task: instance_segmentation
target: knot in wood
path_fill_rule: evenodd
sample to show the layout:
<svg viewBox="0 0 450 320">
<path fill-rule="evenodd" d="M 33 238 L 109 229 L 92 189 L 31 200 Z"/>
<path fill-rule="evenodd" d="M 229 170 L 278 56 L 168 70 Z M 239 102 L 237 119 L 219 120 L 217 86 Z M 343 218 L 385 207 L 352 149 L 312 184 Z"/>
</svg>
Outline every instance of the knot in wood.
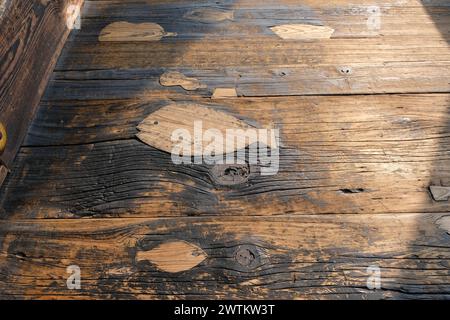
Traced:
<svg viewBox="0 0 450 320">
<path fill-rule="evenodd" d="M 246 247 L 241 247 L 236 251 L 235 256 L 236 261 L 243 266 L 248 267 L 250 267 L 255 263 L 257 255 L 249 247 L 245 246 Z"/>
<path fill-rule="evenodd" d="M 214 183 L 220 186 L 233 186 L 240 185 L 248 181 L 250 174 L 250 166 L 247 164 L 240 165 L 236 164 L 236 165 L 217 164 L 212 167 L 211 172 L 211 177 Z"/>
</svg>

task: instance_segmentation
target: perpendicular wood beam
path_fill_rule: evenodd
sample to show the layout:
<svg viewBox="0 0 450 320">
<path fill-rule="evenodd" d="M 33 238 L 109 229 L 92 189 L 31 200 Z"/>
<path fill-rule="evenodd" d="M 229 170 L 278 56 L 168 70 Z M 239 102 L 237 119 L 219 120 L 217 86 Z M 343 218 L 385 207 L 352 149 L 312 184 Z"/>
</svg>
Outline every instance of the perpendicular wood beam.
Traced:
<svg viewBox="0 0 450 320">
<path fill-rule="evenodd" d="M 18 1 L 0 0 L 2 11 L 0 18 L 0 123 L 5 128 L 6 134 L 2 134 L 1 143 L 6 145 L 0 151 L 0 185 L 2 184 L 26 133 L 61 51 L 79 13 L 83 0 L 24 0 Z"/>
</svg>

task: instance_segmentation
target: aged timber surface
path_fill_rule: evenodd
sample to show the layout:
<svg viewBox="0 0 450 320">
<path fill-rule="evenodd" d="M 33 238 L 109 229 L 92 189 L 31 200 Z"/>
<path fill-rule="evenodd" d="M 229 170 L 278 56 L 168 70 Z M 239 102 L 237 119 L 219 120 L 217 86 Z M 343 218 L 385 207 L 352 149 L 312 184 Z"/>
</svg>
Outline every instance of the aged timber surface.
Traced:
<svg viewBox="0 0 450 320">
<path fill-rule="evenodd" d="M 428 188 L 432 183 L 450 183 L 450 151 L 448 127 L 448 103 L 450 95 L 402 95 L 398 96 L 318 97 L 235 99 L 205 103 L 209 107 L 223 110 L 244 120 L 250 119 L 263 127 L 281 127 L 280 172 L 274 176 L 260 176 L 257 167 L 252 167 L 241 183 L 231 187 L 222 185 L 214 176 L 214 167 L 202 165 L 174 166 L 169 154 L 150 147 L 135 138 L 136 126 L 148 115 L 167 103 L 160 99 L 137 101 L 106 101 L 44 103 L 18 159 L 17 166 L 10 178 L 9 192 L 0 197 L 4 216 L 26 218 L 120 215 L 148 216 L 201 215 L 265 215 L 323 213 L 444 212 L 450 209 L 448 202 L 434 202 L 430 196 Z"/>
<path fill-rule="evenodd" d="M 6 128 L 8 135 L 8 142 L 5 150 L 0 159 L 0 164 L 10 167 L 30 124 L 66 39 L 70 31 L 67 23 L 70 18 L 68 11 L 69 5 L 78 6 L 82 4 L 83 0 L 63 0 L 51 1 L 23 0 L 19 1 L 1 1 L 1 6 L 0 25 L 0 121 Z"/>
<path fill-rule="evenodd" d="M 450 204 L 444 193 L 450 186 L 450 6 L 447 0 L 384 0 L 351 2 L 343 0 L 269 1 L 241 0 L 209 1 L 160 0 L 112 1 L 86 1 L 81 28 L 69 38 L 10 174 L 0 192 L 0 297 L 9 299 L 114 298 L 153 299 L 198 298 L 396 299 L 401 298 L 450 299 Z M 210 109 L 256 127 L 281 129 L 280 172 L 273 176 L 261 176 L 259 165 L 214 166 L 173 164 L 168 153 L 149 146 L 136 138 L 139 124 L 173 105 L 194 105 Z M 82 284 L 80 291 L 67 289 L 68 267 L 75 265 L 81 268 Z M 380 268 L 382 277 L 380 290 L 369 290 L 367 286 L 371 266 Z M 199 111 L 198 120 L 209 120 Z M 167 118 L 174 122 L 182 113 Z"/>
<path fill-rule="evenodd" d="M 47 298 L 85 297 L 98 298 L 276 298 L 363 298 L 367 299 L 390 298 L 449 298 L 449 216 L 422 214 L 390 215 L 344 215 L 262 218 L 212 218 L 146 219 L 54 220 L 25 220 L 3 223 L 0 227 L 3 250 L 0 265 L 0 290 L 2 297 Z M 180 255 L 189 255 L 197 251 L 197 258 L 189 270 L 182 271 L 158 268 L 160 259 L 164 259 L 165 263 L 175 262 Z M 82 270 L 82 290 L 69 291 L 65 285 L 66 267 L 77 264 Z M 368 266 L 377 265 L 383 270 L 383 290 L 371 291 L 367 289 Z M 167 248 L 163 253 L 159 249 L 162 245 Z M 185 245 L 172 245 L 181 242 Z"/>
</svg>

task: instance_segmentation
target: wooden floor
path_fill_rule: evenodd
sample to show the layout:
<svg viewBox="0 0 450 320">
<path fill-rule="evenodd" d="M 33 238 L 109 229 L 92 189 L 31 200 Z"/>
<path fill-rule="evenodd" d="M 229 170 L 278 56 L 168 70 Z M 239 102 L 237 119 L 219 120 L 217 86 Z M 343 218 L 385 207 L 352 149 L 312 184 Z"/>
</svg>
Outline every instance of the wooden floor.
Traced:
<svg viewBox="0 0 450 320">
<path fill-rule="evenodd" d="M 304 0 L 223 0 L 111 0 L 107 1 L 85 1 L 81 27 L 70 36 L 32 126 L 0 195 L 0 298 L 127 298 L 172 299 L 180 298 L 365 299 L 450 298 L 450 201 L 434 201 L 429 186 L 450 187 L 450 2 L 446 0 Z M 212 168 L 205 165 L 174 165 L 169 154 L 149 146 L 136 139 L 136 126 L 150 114 L 168 104 L 187 102 L 205 105 L 265 127 L 281 129 L 280 172 L 274 176 L 262 176 L 250 170 L 239 185 L 223 185 Z M 101 36 L 120 22 L 134 23 L 125 29 L 138 32 L 145 22 L 153 33 Z M 68 265 L 81 267 L 81 290 L 69 290 L 66 285 Z M 187 86 L 162 84 L 161 75 L 178 72 L 189 78 Z M 293 24 L 314 25 L 316 31 L 277 33 L 274 27 Z M 368 290 L 367 281 L 374 266 L 381 269 L 381 290 Z M 222 89 L 238 95 L 212 99 Z"/>
</svg>

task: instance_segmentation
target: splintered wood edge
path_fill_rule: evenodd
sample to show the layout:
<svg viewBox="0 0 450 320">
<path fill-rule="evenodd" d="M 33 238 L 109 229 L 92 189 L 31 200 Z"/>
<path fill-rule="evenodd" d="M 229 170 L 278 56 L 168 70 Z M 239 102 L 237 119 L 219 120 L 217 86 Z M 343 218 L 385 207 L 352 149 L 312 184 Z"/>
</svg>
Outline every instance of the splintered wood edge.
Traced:
<svg viewBox="0 0 450 320">
<path fill-rule="evenodd" d="M 99 41 L 103 42 L 107 42 L 136 41 L 136 42 L 143 41 L 158 41 L 165 37 L 176 36 L 176 33 L 169 33 L 165 31 L 163 27 L 158 24 L 149 22 L 141 23 L 132 23 L 124 21 L 115 22 L 108 25 L 101 30 L 99 37 Z"/>
<path fill-rule="evenodd" d="M 162 244 L 149 251 L 139 251 L 136 255 L 136 261 L 148 261 L 156 266 L 161 271 L 172 273 L 176 273 L 189 270 L 197 266 L 207 258 L 207 254 L 199 247 L 191 243 L 184 241 L 171 241 Z"/>
<path fill-rule="evenodd" d="M 319 26 L 303 24 L 288 24 L 284 25 L 275 26 L 270 28 L 273 32 L 281 38 L 287 40 L 303 40 L 326 39 L 330 39 L 333 34 L 335 30 L 332 28 L 325 26 Z"/>
</svg>

